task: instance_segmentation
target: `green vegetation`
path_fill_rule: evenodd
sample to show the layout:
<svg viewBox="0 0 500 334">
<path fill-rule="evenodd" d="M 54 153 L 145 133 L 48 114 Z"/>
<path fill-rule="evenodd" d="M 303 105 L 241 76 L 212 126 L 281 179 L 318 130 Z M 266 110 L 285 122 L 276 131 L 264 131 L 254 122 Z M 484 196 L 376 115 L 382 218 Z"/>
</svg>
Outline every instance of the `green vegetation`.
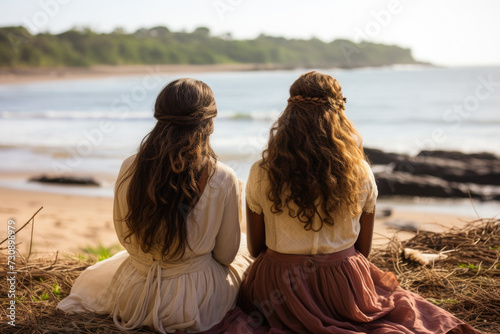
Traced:
<svg viewBox="0 0 500 334">
<path fill-rule="evenodd" d="M 385 45 L 365 42 L 357 44 L 347 40 L 337 40 L 327 43 L 315 38 L 308 40 L 288 39 L 263 35 L 251 40 L 235 40 L 228 34 L 221 36 L 211 36 L 209 29 L 201 27 L 190 33 L 184 32 L 173 32 L 165 27 L 156 27 L 149 29 L 140 29 L 133 33 L 127 34 L 120 28 L 111 33 L 98 33 L 88 29 L 75 29 L 54 35 L 46 33 L 32 35 L 25 27 L 0 27 L 0 67 L 7 68 L 34 67 L 57 67 L 61 66 L 84 67 L 95 65 L 160 64 L 212 64 L 237 63 L 275 64 L 287 67 L 340 67 L 379 66 L 395 64 L 412 64 L 419 63 L 412 58 L 411 50 L 392 45 Z"/>
<path fill-rule="evenodd" d="M 52 293 L 58 298 L 59 298 L 61 293 L 61 289 L 59 285 L 56 283 L 52 285 Z"/>
<path fill-rule="evenodd" d="M 40 279 L 39 277 L 40 285 L 43 290 L 42 294 L 37 298 L 36 294 L 31 296 L 33 302 L 41 301 L 45 301 L 51 299 L 51 296 L 47 290 L 48 286 L 41 277 Z M 61 288 L 58 283 L 55 283 L 51 285 L 51 289 L 50 290 L 53 297 L 58 300 L 60 299 L 61 292 Z M 19 298 L 18 297 L 18 301 L 21 301 L 25 298 L 23 297 Z"/>
<path fill-rule="evenodd" d="M 458 264 L 458 266 L 465 269 L 478 270 L 479 268 L 479 267 L 473 264 L 469 264 L 471 263 L 467 264 Z"/>
<path fill-rule="evenodd" d="M 109 247 L 106 247 L 99 243 L 98 246 L 94 247 L 92 246 L 88 246 L 82 249 L 82 253 L 83 252 L 89 255 L 91 260 L 95 259 L 99 262 L 110 257 L 116 253 L 117 251 L 121 250 L 121 246 L 117 244 Z M 87 259 L 79 253 L 78 254 L 78 258 L 83 260 Z"/>
</svg>

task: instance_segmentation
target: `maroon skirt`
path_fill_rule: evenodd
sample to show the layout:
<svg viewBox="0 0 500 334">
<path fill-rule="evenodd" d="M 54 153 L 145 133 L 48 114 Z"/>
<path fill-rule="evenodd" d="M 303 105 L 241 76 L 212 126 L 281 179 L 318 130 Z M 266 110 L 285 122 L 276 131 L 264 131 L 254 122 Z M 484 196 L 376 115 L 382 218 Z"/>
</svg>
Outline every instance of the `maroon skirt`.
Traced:
<svg viewBox="0 0 500 334">
<path fill-rule="evenodd" d="M 238 303 L 246 313 L 250 315 L 256 330 L 261 325 L 269 325 L 272 333 L 416 333 L 436 334 L 452 332 L 457 333 L 479 333 L 449 313 L 419 296 L 400 287 L 394 274 L 380 270 L 352 247 L 346 250 L 331 254 L 311 255 L 295 255 L 279 253 L 269 249 L 258 257 L 252 265 L 247 276 L 240 289 Z"/>
</svg>

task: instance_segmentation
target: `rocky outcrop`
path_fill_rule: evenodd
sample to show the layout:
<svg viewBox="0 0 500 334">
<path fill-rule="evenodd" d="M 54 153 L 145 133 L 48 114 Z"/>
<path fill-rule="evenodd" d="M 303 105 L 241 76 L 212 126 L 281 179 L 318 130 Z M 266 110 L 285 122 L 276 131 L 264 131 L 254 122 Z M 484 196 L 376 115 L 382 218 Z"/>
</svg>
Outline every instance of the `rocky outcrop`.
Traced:
<svg viewBox="0 0 500 334">
<path fill-rule="evenodd" d="M 465 153 L 457 151 L 450 151 L 434 150 L 436 151 L 423 150 L 416 156 L 421 156 L 441 158 L 445 159 L 465 161 L 478 160 L 485 160 L 498 161 L 500 158 L 495 155 L 487 152 L 473 153 Z"/>
<path fill-rule="evenodd" d="M 489 153 L 480 153 L 466 154 L 461 152 L 435 151 L 422 151 L 416 157 L 393 153 L 388 153 L 378 150 L 366 149 L 366 153 L 372 164 L 382 164 L 388 167 L 382 172 L 375 173 L 379 190 L 379 196 L 404 196 L 478 198 L 482 200 L 500 200 L 500 158 Z"/>
<path fill-rule="evenodd" d="M 397 163 L 404 159 L 408 157 L 407 155 L 385 152 L 381 150 L 377 149 L 368 148 L 364 148 L 364 152 L 368 159 L 371 164 L 380 165 L 386 165 L 392 163 Z"/>
<path fill-rule="evenodd" d="M 396 162 L 391 163 L 391 166 L 394 171 L 405 172 L 415 175 L 426 175 L 438 177 L 444 180 L 465 183 L 471 183 L 487 185 L 500 185 L 500 160 L 481 160 L 476 158 L 459 160 L 446 159 L 441 157 L 425 156 L 418 156 L 414 157 L 409 157 Z"/>
<path fill-rule="evenodd" d="M 447 181 L 436 177 L 425 175 L 413 175 L 409 173 L 399 172 L 384 172 L 375 174 L 378 189 L 380 197 L 387 196 L 408 196 L 429 197 L 452 198 L 476 198 L 482 200 L 500 200 L 500 186 L 485 188 L 478 185 Z"/>
</svg>

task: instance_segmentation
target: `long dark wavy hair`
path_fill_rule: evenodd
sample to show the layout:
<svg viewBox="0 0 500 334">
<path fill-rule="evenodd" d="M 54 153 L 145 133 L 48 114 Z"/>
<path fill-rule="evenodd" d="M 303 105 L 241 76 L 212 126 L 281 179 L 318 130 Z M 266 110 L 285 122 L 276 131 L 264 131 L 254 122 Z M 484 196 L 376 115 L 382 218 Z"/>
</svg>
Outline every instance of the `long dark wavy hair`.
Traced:
<svg viewBox="0 0 500 334">
<path fill-rule="evenodd" d="M 143 251 L 147 253 L 153 248 L 161 250 L 163 259 L 177 260 L 182 258 L 189 247 L 187 240 L 187 218 L 200 196 L 198 182 L 203 171 L 208 165 L 216 163 L 216 156 L 209 143 L 209 136 L 214 130 L 212 118 L 216 116 L 217 110 L 212 90 L 205 83 L 192 79 L 179 79 L 168 84 L 157 97 L 154 109 L 154 117 L 158 120 L 154 128 L 142 141 L 129 176 L 131 177 L 127 195 L 128 212 L 124 219 L 129 230 L 125 240 L 135 235 Z"/>
<path fill-rule="evenodd" d="M 362 212 L 358 199 L 362 191 L 362 184 L 366 176 L 366 171 L 361 164 L 365 158 L 360 135 L 344 114 L 346 100 L 343 96 L 340 84 L 331 76 L 312 71 L 301 75 L 291 86 L 288 104 L 283 113 L 271 128 L 268 146 L 264 151 L 261 166 L 268 173 L 270 184 L 267 196 L 273 203 L 271 208 L 274 213 L 282 212 L 286 208 L 290 216 L 299 219 L 307 230 L 313 229 L 313 220 L 317 214 L 321 219 L 321 226 L 313 231 L 318 231 L 326 224 L 333 225 L 332 212 L 339 208 L 346 210 L 354 217 Z M 289 204 L 293 202 L 298 208 L 296 212 Z M 318 204 L 322 208 L 323 216 L 318 212 Z"/>
</svg>

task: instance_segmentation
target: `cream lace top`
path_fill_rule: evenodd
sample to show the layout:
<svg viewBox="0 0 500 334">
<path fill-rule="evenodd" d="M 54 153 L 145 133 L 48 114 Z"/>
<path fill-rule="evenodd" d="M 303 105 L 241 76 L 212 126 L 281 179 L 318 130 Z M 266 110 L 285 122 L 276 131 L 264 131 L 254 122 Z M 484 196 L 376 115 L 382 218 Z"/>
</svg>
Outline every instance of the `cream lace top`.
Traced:
<svg viewBox="0 0 500 334">
<path fill-rule="evenodd" d="M 359 216 L 353 217 L 347 212 L 338 209 L 332 216 L 334 220 L 334 226 L 324 224 L 320 232 L 306 231 L 303 224 L 296 218 L 289 217 L 288 210 L 284 209 L 282 213 L 271 213 L 272 202 L 267 197 L 267 192 L 270 187 L 267 172 L 260 167 L 260 161 L 256 161 L 251 167 L 246 187 L 246 201 L 248 206 L 253 212 L 264 215 L 266 239 L 267 247 L 277 252 L 289 254 L 323 254 L 337 252 L 349 248 L 356 242 L 360 229 Z M 360 204 L 364 212 L 370 213 L 374 211 L 376 200 L 378 193 L 374 177 L 369 165 L 365 162 L 368 175 L 363 186 L 364 191 L 360 197 Z M 317 229 L 320 225 L 319 217 L 316 217 L 313 223 L 313 229 Z M 318 213 L 323 214 L 322 209 L 318 208 Z M 294 208 L 293 202 L 290 207 Z"/>
</svg>

